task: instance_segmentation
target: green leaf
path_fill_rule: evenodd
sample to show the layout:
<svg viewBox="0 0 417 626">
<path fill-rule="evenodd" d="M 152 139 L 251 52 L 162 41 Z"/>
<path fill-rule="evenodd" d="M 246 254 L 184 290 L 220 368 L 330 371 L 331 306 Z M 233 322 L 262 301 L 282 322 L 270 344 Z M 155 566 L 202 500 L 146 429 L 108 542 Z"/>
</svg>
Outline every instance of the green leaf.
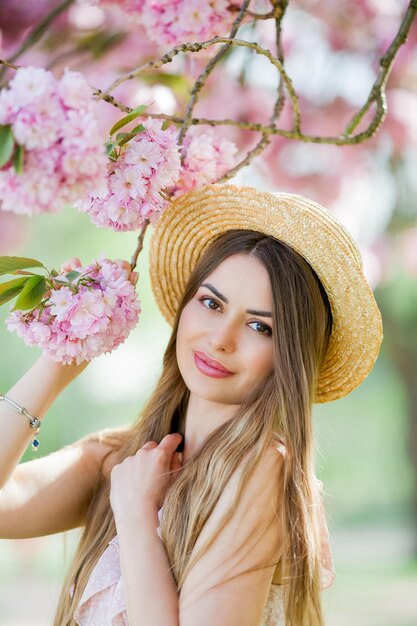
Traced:
<svg viewBox="0 0 417 626">
<path fill-rule="evenodd" d="M 140 123 L 140 124 L 133 128 L 131 132 L 136 134 L 145 130 L 146 130 L 144 125 Z"/>
<path fill-rule="evenodd" d="M 76 270 L 71 270 L 71 272 L 67 272 L 69 273 L 64 275 L 69 279 L 70 283 L 77 278 L 79 277 L 77 276 L 81 276 L 81 272 L 77 272 Z"/>
<path fill-rule="evenodd" d="M 10 125 L 6 126 L 0 126 L 0 168 L 7 164 L 11 157 L 13 152 L 14 146 L 15 141 L 13 135 L 12 130 Z"/>
<path fill-rule="evenodd" d="M 114 125 L 111 129 L 109 133 L 110 137 L 118 130 L 124 126 L 125 126 L 142 114 L 146 109 L 149 105 L 141 105 L 134 109 L 126 116 L 122 118 L 117 122 Z"/>
<path fill-rule="evenodd" d="M 10 289 L 19 286 L 23 286 L 27 281 L 30 277 L 24 276 L 25 277 L 20 277 L 0 284 L 0 294 L 1 294 Z"/>
<path fill-rule="evenodd" d="M 23 172 L 24 150 L 24 146 L 19 144 L 18 143 L 13 157 L 13 164 L 15 171 L 19 174 Z"/>
<path fill-rule="evenodd" d="M 54 283 L 57 283 L 61 285 L 68 285 L 68 280 L 67 278 L 62 276 L 57 276 L 59 277 L 54 278 Z"/>
<path fill-rule="evenodd" d="M 31 258 L 11 256 L 0 256 L 0 275 L 6 274 L 10 274 L 18 270 L 34 267 L 45 267 L 42 263 L 36 260 Z"/>
<path fill-rule="evenodd" d="M 116 135 L 116 139 L 117 145 L 122 146 L 133 138 L 139 133 L 145 130 L 145 127 L 141 124 L 137 126 L 132 130 L 133 131 L 119 133 Z"/>
<path fill-rule="evenodd" d="M 0 284 L 0 305 L 6 303 L 20 293 L 23 288 L 29 277 L 23 277 L 16 279 Z"/>
<path fill-rule="evenodd" d="M 18 309 L 23 310 L 30 310 L 35 308 L 40 302 L 46 291 L 46 281 L 43 276 L 35 275 L 29 278 L 23 288 L 14 306 L 13 311 Z"/>
<path fill-rule="evenodd" d="M 118 154 L 117 153 L 114 147 L 108 154 L 109 159 L 114 160 L 112 161 L 117 161 Z"/>
<path fill-rule="evenodd" d="M 126 132 L 118 133 L 116 136 L 116 142 L 118 142 L 118 139 L 123 136 L 127 135 L 131 135 L 133 136 L 145 130 L 145 126 L 143 124 L 139 124 L 130 131 Z"/>
<path fill-rule="evenodd" d="M 108 157 L 109 155 L 112 151 L 114 149 L 115 145 L 113 141 L 109 141 L 105 143 L 105 153 L 106 153 Z"/>
</svg>

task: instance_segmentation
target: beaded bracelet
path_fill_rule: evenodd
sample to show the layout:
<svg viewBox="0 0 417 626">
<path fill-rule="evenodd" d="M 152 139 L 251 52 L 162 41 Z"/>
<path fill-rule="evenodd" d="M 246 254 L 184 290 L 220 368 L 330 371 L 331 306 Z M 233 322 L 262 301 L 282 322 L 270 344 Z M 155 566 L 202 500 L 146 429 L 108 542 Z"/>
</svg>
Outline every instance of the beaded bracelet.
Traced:
<svg viewBox="0 0 417 626">
<path fill-rule="evenodd" d="M 11 405 L 21 414 L 25 415 L 29 420 L 31 428 L 37 429 L 34 437 L 31 444 L 32 450 L 36 451 L 40 443 L 36 436 L 40 432 L 41 421 L 35 417 L 29 414 L 25 409 L 14 402 L 5 396 L 0 394 L 0 401 L 3 400 L 7 402 Z"/>
</svg>

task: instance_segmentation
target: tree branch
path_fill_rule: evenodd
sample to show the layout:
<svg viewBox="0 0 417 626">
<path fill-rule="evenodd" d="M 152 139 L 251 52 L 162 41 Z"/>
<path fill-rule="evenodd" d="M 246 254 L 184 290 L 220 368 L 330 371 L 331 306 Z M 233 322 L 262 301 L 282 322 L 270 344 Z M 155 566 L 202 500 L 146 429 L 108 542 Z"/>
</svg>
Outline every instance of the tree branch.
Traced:
<svg viewBox="0 0 417 626">
<path fill-rule="evenodd" d="M 374 133 L 378 129 L 386 114 L 387 109 L 386 105 L 385 90 L 386 84 L 393 65 L 394 60 L 399 49 L 406 41 L 412 23 L 415 17 L 417 10 L 417 0 L 412 0 L 405 15 L 398 32 L 388 49 L 379 62 L 380 68 L 379 72 L 366 101 L 347 126 L 344 135 L 349 136 L 354 131 L 370 108 L 372 103 L 376 103 L 377 108 L 372 125 L 375 128 Z"/>
<path fill-rule="evenodd" d="M 184 118 L 180 130 L 178 138 L 178 143 L 182 145 L 186 132 L 190 125 L 190 120 L 199 95 L 209 75 L 213 70 L 216 65 L 228 51 L 235 40 L 235 36 L 243 19 L 244 19 L 250 0 L 244 0 L 240 9 L 237 17 L 234 22 L 227 42 L 213 58 L 208 63 L 205 69 L 198 77 L 191 92 L 191 96 L 187 106 Z M 183 154 L 183 160 L 185 155 Z"/>
<path fill-rule="evenodd" d="M 385 86 L 397 52 L 406 39 L 417 10 L 417 0 L 411 1 L 399 30 L 392 43 L 380 61 L 380 71 L 365 103 L 339 136 L 318 136 L 304 134 L 301 130 L 301 114 L 298 97 L 291 80 L 284 68 L 284 62 L 281 43 L 281 23 L 289 0 L 270 0 L 273 7 L 271 13 L 276 23 L 276 36 L 277 56 L 255 43 L 237 39 L 233 37 L 245 15 L 250 15 L 257 20 L 262 16 L 251 14 L 247 9 L 250 0 L 245 0 L 235 21 L 229 37 L 215 37 L 205 42 L 187 43 L 176 46 L 158 60 L 151 61 L 119 78 L 103 92 L 96 90 L 98 97 L 110 102 L 110 92 L 124 81 L 132 79 L 151 69 L 155 70 L 165 64 L 170 63 L 178 53 L 198 52 L 212 45 L 223 43 L 221 50 L 210 60 L 205 69 L 196 80 L 184 117 L 172 116 L 160 114 L 148 114 L 152 117 L 165 119 L 181 126 L 178 141 L 181 144 L 188 128 L 192 125 L 207 125 L 211 126 L 230 125 L 239 128 L 263 133 L 258 145 L 242 160 L 240 164 L 228 172 L 222 180 L 229 178 L 248 162 L 249 155 L 255 156 L 260 153 L 260 146 L 266 147 L 270 134 L 310 143 L 341 145 L 359 144 L 372 137 L 378 130 L 386 114 Z M 210 120 L 203 118 L 193 118 L 192 113 L 200 92 L 209 74 L 223 55 L 233 46 L 242 46 L 255 50 L 255 53 L 265 56 L 277 69 L 279 73 L 278 96 L 269 125 L 229 120 Z M 293 127 L 290 131 L 277 128 L 275 123 L 283 108 L 285 100 L 285 88 L 291 100 L 293 112 Z M 352 134 L 374 102 L 376 106 L 373 118 L 366 129 L 356 135 Z"/>
<path fill-rule="evenodd" d="M 284 60 L 281 42 L 281 26 L 288 4 L 288 0 L 270 0 L 273 8 L 269 15 L 275 19 L 276 37 L 276 56 L 256 43 L 236 38 L 236 34 L 244 17 L 249 16 L 256 20 L 265 18 L 267 14 L 263 16 L 249 12 L 247 8 L 251 0 L 244 0 L 232 27 L 229 37 L 216 37 L 203 42 L 190 42 L 177 45 L 159 59 L 152 60 L 122 75 L 105 90 L 93 88 L 93 94 L 96 98 L 105 100 L 125 113 L 129 113 L 131 109 L 113 97 L 110 92 L 125 81 L 134 79 L 145 72 L 154 71 L 171 62 L 180 53 L 198 52 L 206 49 L 213 45 L 223 44 L 220 50 L 209 62 L 194 84 L 184 117 L 147 112 L 146 116 L 167 120 L 179 126 L 178 144 L 181 144 L 188 128 L 193 125 L 205 125 L 213 127 L 224 125 L 260 133 L 261 137 L 257 145 L 232 169 L 224 175 L 220 182 L 229 179 L 240 169 L 250 163 L 252 159 L 263 151 L 274 135 L 309 143 L 340 145 L 350 145 L 362 143 L 373 136 L 378 130 L 386 114 L 385 87 L 396 56 L 401 45 L 405 43 L 412 23 L 417 12 L 417 0 L 411 0 L 398 32 L 388 49 L 380 60 L 380 69 L 366 101 L 340 135 L 332 136 L 309 135 L 302 132 L 302 119 L 298 96 L 291 79 L 284 67 Z M 225 119 L 217 120 L 193 117 L 192 113 L 201 91 L 209 75 L 219 61 L 234 46 L 248 48 L 265 57 L 279 72 L 277 95 L 269 125 Z M 283 110 L 286 94 L 290 97 L 293 116 L 292 128 L 289 130 L 278 128 L 276 122 Z M 73 0 L 65 0 L 33 32 L 24 44 L 26 49 L 32 44 L 35 33 L 45 28 L 44 24 L 69 5 Z M 372 105 L 375 105 L 375 111 L 372 119 L 364 130 L 353 134 Z M 0 65 L 14 69 L 19 68 L 10 62 L 23 51 L 20 49 L 10 61 L 0 61 Z"/>
<path fill-rule="evenodd" d="M 137 262 L 138 257 L 143 247 L 143 243 L 146 230 L 149 224 L 150 223 L 148 219 L 146 219 L 140 231 L 136 248 L 132 256 L 130 263 L 133 272 L 134 268 L 135 269 Z"/>
<path fill-rule="evenodd" d="M 280 74 L 291 99 L 293 107 L 293 127 L 295 131 L 299 131 L 301 122 L 301 117 L 298 98 L 291 80 L 280 61 L 272 55 L 270 51 L 263 48 L 257 43 L 234 38 L 217 36 L 207 41 L 196 43 L 187 43 L 176 46 L 158 60 L 149 62 L 122 76 L 111 84 L 105 91 L 101 91 L 97 98 L 106 100 L 108 95 L 118 86 L 125 81 L 140 76 L 140 74 L 151 69 L 157 69 L 163 65 L 172 61 L 175 56 L 181 52 L 197 52 L 207 48 L 212 45 L 224 43 L 229 47 L 234 46 L 244 47 L 252 49 L 258 54 L 264 56 L 276 67 Z M 184 118 L 182 118 L 182 124 L 187 123 L 187 113 L 192 110 L 195 103 L 195 97 L 201 89 L 201 86 L 192 91 L 193 96 L 188 107 Z M 201 74 L 198 80 L 205 81 L 206 75 Z M 223 47 L 220 52 L 224 54 L 225 50 Z M 216 57 L 214 57 L 209 64 L 215 61 Z"/>
</svg>

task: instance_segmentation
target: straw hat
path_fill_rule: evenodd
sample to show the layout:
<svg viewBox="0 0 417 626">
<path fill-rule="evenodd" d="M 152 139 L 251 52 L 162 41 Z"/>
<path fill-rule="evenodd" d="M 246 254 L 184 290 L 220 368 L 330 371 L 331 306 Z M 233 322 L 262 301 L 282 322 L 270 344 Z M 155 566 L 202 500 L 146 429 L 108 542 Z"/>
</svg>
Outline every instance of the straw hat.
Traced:
<svg viewBox="0 0 417 626">
<path fill-rule="evenodd" d="M 370 287 L 364 275 L 361 255 L 349 232 L 329 211 L 313 201 L 296 194 L 263 192 L 253 188 L 224 184 L 211 184 L 187 193 L 173 201 L 156 222 L 150 244 L 150 272 L 151 284 L 157 304 L 168 323 L 172 325 L 182 295 L 189 277 L 200 256 L 218 236 L 229 230 L 236 229 L 254 230 L 271 236 L 287 244 L 304 257 L 318 275 L 328 296 L 333 316 L 333 325 L 328 348 L 320 372 L 314 402 L 321 403 L 345 396 L 362 382 L 372 369 L 377 358 L 383 336 L 381 315 Z"/>
</svg>

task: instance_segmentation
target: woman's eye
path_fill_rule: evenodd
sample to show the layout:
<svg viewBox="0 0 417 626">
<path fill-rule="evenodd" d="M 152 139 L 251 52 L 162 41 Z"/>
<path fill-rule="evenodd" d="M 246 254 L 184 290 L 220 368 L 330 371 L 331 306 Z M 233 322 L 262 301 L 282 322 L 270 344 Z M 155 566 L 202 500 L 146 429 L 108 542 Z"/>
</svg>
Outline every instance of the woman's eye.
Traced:
<svg viewBox="0 0 417 626">
<path fill-rule="evenodd" d="M 269 326 L 258 321 L 252 322 L 248 325 L 254 324 L 258 327 L 254 329 L 259 335 L 272 336 L 272 331 Z M 203 303 L 209 302 L 213 302 L 217 307 L 220 307 L 219 303 L 214 299 L 208 296 L 204 296 L 197 299 Z M 204 304 L 208 309 L 217 311 L 217 308 L 213 308 L 209 305 Z"/>
<path fill-rule="evenodd" d="M 213 298 L 206 296 L 204 296 L 198 299 L 200 300 L 198 301 L 203 302 L 210 301 L 215 303 L 218 307 L 219 306 L 217 302 Z M 210 306 L 206 306 L 206 308 L 211 308 Z M 216 309 L 211 309 L 214 310 L 218 310 Z"/>
<path fill-rule="evenodd" d="M 251 322 L 251 324 L 254 324 L 261 328 L 261 330 L 257 329 L 257 331 L 258 333 L 266 336 L 270 336 L 272 335 L 272 331 L 270 327 L 260 322 Z"/>
</svg>

